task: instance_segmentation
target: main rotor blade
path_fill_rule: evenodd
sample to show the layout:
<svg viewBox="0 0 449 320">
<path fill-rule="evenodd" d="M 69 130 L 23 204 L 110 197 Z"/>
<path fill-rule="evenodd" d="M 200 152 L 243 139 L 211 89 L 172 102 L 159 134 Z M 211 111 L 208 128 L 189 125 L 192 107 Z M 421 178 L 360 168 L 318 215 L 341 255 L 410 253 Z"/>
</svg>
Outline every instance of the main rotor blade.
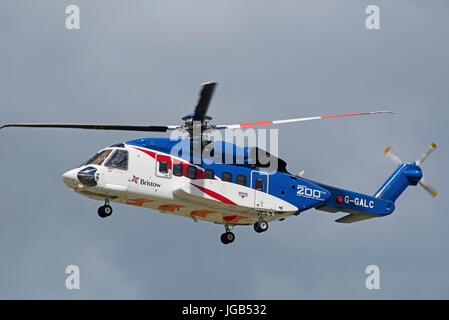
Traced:
<svg viewBox="0 0 449 320">
<path fill-rule="evenodd" d="M 0 127 L 0 129 L 11 127 L 21 127 L 44 128 L 61 128 L 80 129 L 103 130 L 110 130 L 133 131 L 156 132 L 165 132 L 168 130 L 173 130 L 179 128 L 179 126 L 147 126 L 125 125 L 114 125 L 92 124 L 45 124 L 35 123 L 33 124 L 7 124 Z"/>
<path fill-rule="evenodd" d="M 423 178 L 421 178 L 419 182 L 419 183 L 428 193 L 434 197 L 436 197 L 438 195 L 438 191 L 434 188 Z"/>
<path fill-rule="evenodd" d="M 356 113 L 350 114 L 332 115 L 318 116 L 312 117 L 298 118 L 283 120 L 268 121 L 252 123 L 237 124 L 229 125 L 220 125 L 216 126 L 216 129 L 230 129 L 243 128 L 259 126 L 272 125 L 282 124 L 287 123 L 307 121 L 312 120 L 316 120 L 332 118 L 345 117 L 354 116 L 367 115 L 387 113 L 392 114 L 396 113 L 389 111 L 374 111 L 372 112 Z"/>
<path fill-rule="evenodd" d="M 195 108 L 193 119 L 195 121 L 202 121 L 205 117 L 212 97 L 216 84 L 215 82 L 209 82 L 207 83 L 203 83 L 202 85 L 202 89 L 200 93 L 200 98 L 196 107 Z"/>
</svg>

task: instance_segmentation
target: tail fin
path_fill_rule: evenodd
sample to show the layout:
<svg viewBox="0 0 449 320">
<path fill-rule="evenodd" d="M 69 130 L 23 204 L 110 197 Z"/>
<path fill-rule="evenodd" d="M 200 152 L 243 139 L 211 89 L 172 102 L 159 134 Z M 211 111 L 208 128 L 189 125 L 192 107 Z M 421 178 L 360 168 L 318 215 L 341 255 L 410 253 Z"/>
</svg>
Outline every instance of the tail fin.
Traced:
<svg viewBox="0 0 449 320">
<path fill-rule="evenodd" d="M 432 142 L 429 147 L 417 161 L 412 163 L 403 163 L 390 147 L 385 148 L 385 153 L 395 162 L 400 166 L 395 171 L 387 180 L 376 192 L 373 196 L 366 195 L 314 182 L 318 185 L 329 191 L 332 195 L 325 201 L 315 207 L 319 210 L 333 213 L 338 212 L 345 212 L 350 214 L 336 220 L 336 222 L 345 223 L 352 223 L 358 221 L 379 217 L 383 217 L 392 213 L 395 208 L 394 202 L 404 191 L 409 186 L 419 184 L 434 197 L 437 195 L 437 191 L 426 182 L 422 177 L 422 172 L 420 165 L 424 160 L 437 146 Z"/>
<path fill-rule="evenodd" d="M 375 198 L 379 198 L 387 200 L 395 201 L 405 190 L 408 186 L 413 185 L 417 185 L 419 181 L 422 177 L 422 172 L 419 166 L 413 163 L 403 163 L 387 180 L 376 192 L 374 196 Z"/>
<path fill-rule="evenodd" d="M 403 163 L 397 155 L 393 151 L 390 146 L 385 149 L 385 154 L 392 159 L 395 163 L 400 164 L 398 168 L 377 191 L 373 197 L 394 201 L 398 198 L 407 187 L 411 185 L 415 185 L 419 184 L 434 197 L 439 193 L 422 178 L 422 171 L 420 167 L 422 163 L 433 151 L 436 147 L 436 143 L 431 143 L 426 151 L 413 163 Z"/>
</svg>

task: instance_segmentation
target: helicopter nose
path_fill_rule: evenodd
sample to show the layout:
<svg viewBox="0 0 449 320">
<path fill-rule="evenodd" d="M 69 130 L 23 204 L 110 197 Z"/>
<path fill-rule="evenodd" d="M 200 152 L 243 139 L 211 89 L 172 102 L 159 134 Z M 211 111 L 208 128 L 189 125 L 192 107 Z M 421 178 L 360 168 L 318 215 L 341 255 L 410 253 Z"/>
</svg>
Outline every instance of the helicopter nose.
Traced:
<svg viewBox="0 0 449 320">
<path fill-rule="evenodd" d="M 77 173 L 77 178 L 82 184 L 83 185 L 87 187 L 93 187 L 97 186 L 96 178 L 95 175 L 97 171 L 97 168 L 89 166 L 83 169 Z"/>
<path fill-rule="evenodd" d="M 73 169 L 66 172 L 62 175 L 62 178 L 64 182 L 68 187 L 72 187 L 80 182 L 78 181 L 77 176 L 76 171 L 77 170 Z"/>
</svg>

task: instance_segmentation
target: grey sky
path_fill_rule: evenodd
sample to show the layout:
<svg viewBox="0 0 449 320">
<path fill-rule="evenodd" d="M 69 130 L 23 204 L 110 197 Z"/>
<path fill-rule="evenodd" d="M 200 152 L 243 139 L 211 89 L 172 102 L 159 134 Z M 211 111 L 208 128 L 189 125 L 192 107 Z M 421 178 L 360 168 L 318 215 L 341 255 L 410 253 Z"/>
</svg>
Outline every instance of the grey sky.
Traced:
<svg viewBox="0 0 449 320">
<path fill-rule="evenodd" d="M 449 267 L 447 193 L 449 72 L 448 1 L 212 1 L 208 0 L 178 1 L 24 1 L 0 0 L 0 123 L 21 122 L 62 122 L 140 124 L 180 124 L 180 118 L 193 110 L 201 82 L 219 81 L 209 114 L 219 123 L 262 121 L 295 117 L 389 109 L 399 114 L 312 122 L 279 126 L 280 153 L 293 173 L 305 169 L 308 178 L 372 195 L 395 168 L 382 151 L 390 143 L 403 160 L 415 160 L 431 140 L 437 142 L 438 150 L 422 164 L 425 178 L 441 192 L 435 200 L 420 188 L 409 188 L 396 202 L 397 209 L 391 216 L 348 225 L 334 223 L 340 215 L 313 210 L 270 225 L 269 232 L 257 235 L 251 227 L 235 228 L 236 242 L 226 247 L 218 240 L 223 226 L 193 221 L 131 206 L 114 205 L 114 214 L 104 221 L 95 214 L 100 203 L 77 195 L 62 184 L 61 173 L 80 164 L 99 149 L 113 143 L 141 137 L 139 133 L 38 129 L 7 129 L 0 131 L 0 254 L 0 298 L 88 298 L 211 299 L 410 298 L 449 298 Z M 381 9 L 381 31 L 368 31 L 365 27 L 365 6 L 376 3 Z M 65 30 L 65 6 L 77 3 L 81 11 L 81 31 Z M 81 268 L 81 290 L 68 291 L 65 287 L 65 267 L 73 263 Z M 381 290 L 369 291 L 365 288 L 365 268 L 374 263 L 381 269 Z"/>
</svg>

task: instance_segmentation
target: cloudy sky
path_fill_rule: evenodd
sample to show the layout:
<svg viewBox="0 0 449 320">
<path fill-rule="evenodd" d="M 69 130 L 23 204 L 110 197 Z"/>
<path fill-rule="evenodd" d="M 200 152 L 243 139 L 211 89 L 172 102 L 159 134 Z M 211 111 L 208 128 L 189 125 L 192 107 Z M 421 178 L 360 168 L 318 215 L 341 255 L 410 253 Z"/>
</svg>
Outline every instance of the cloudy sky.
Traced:
<svg viewBox="0 0 449 320">
<path fill-rule="evenodd" d="M 143 124 L 176 124 L 195 107 L 200 83 L 213 80 L 219 83 L 209 112 L 219 124 L 388 109 L 399 114 L 287 124 L 279 128 L 280 152 L 292 173 L 305 169 L 305 177 L 372 195 L 396 167 L 382 154 L 386 145 L 391 145 L 404 160 L 414 161 L 432 140 L 439 148 L 423 165 L 424 177 L 441 192 L 434 200 L 420 187 L 409 188 L 396 202 L 397 209 L 391 216 L 347 225 L 333 222 L 341 216 L 314 210 L 271 224 L 268 232 L 257 235 L 251 227 L 235 228 L 236 242 L 224 247 L 219 239 L 223 226 L 193 221 L 132 206 L 114 205 L 114 213 L 109 219 L 100 219 L 95 211 L 101 203 L 77 195 L 64 185 L 60 174 L 82 163 L 97 150 L 113 143 L 143 137 L 140 133 L 11 128 L 0 131 L 0 298 L 123 299 L 349 299 L 449 298 L 449 237 L 447 147 L 449 49 L 447 15 L 448 1 L 274 1 L 147 0 L 116 1 L 4 0 L 0 1 L 0 123 L 43 122 Z M 70 31 L 65 28 L 65 7 L 76 3 L 81 11 L 81 30 Z M 81 290 L 66 290 L 65 267 L 74 264 L 81 268 Z M 365 267 L 374 264 L 380 268 L 380 290 L 365 289 Z M 365 8 L 372 3 L 380 7 L 380 30 L 367 30 Z"/>
</svg>

